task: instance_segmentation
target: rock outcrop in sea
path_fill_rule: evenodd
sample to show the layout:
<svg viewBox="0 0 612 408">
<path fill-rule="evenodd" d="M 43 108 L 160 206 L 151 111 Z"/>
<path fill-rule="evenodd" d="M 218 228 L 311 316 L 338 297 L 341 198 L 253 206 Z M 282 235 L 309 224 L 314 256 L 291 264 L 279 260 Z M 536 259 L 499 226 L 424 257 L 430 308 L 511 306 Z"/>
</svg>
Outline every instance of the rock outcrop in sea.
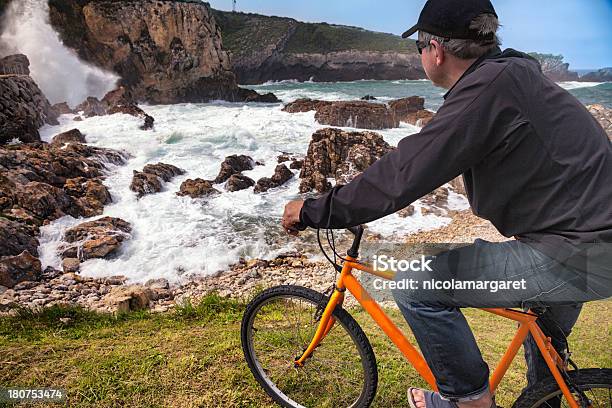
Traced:
<svg viewBox="0 0 612 408">
<path fill-rule="evenodd" d="M 380 134 L 373 132 L 348 132 L 334 128 L 325 128 L 314 133 L 308 149 L 300 175 L 300 192 L 304 193 L 312 191 L 323 193 L 331 189 L 331 185 L 327 179 L 334 178 L 338 184 L 345 184 L 384 155 L 393 149 L 383 138 Z"/>
<path fill-rule="evenodd" d="M 324 125 L 376 130 L 380 129 L 397 128 L 403 122 L 422 127 L 429 123 L 434 117 L 435 113 L 424 109 L 424 98 L 414 96 L 391 101 L 387 104 L 363 101 L 323 101 L 304 98 L 293 101 L 284 107 L 283 111 L 291 113 L 305 112 L 315 110 L 315 120 Z"/>
<path fill-rule="evenodd" d="M 273 94 L 259 95 L 256 91 L 238 88 L 227 52 L 223 49 L 220 30 L 207 3 L 196 1 L 167 1 L 50 0 L 50 21 L 68 47 L 75 49 L 83 60 L 121 75 L 120 84 L 129 90 L 134 100 L 160 104 L 187 102 L 205 102 L 217 99 L 235 101 L 278 102 Z"/>
</svg>

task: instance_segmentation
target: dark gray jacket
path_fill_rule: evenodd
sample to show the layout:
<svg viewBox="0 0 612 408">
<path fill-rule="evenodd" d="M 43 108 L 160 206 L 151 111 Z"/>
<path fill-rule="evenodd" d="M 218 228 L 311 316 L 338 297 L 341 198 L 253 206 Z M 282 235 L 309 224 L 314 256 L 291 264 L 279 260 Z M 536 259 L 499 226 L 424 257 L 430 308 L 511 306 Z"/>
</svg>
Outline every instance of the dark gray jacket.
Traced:
<svg viewBox="0 0 612 408">
<path fill-rule="evenodd" d="M 347 185 L 337 186 L 330 192 L 317 199 L 307 199 L 299 217 L 305 225 L 315 228 L 343 228 L 373 221 L 405 207 L 421 197 L 462 174 L 471 208 L 476 215 L 489 220 L 506 237 L 515 237 L 556 259 L 563 260 L 578 252 L 580 244 L 599 242 L 612 242 L 612 146 L 603 128 L 576 98 L 543 75 L 539 64 L 527 55 L 510 49 L 503 52 L 498 50 L 476 61 L 445 96 L 445 101 L 433 120 L 418 133 L 402 139 L 395 150 L 385 155 Z"/>
</svg>

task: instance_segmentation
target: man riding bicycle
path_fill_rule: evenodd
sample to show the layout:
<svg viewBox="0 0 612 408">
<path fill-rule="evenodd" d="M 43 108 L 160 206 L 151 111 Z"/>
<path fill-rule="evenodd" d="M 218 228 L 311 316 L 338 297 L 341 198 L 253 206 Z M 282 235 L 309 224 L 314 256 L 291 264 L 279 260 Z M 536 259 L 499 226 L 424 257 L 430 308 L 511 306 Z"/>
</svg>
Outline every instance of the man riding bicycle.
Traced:
<svg viewBox="0 0 612 408">
<path fill-rule="evenodd" d="M 470 245 L 438 255 L 431 264 L 431 277 L 441 280 L 475 280 L 526 279 L 526 289 L 498 294 L 491 293 L 474 296 L 472 292 L 427 291 L 412 289 L 394 291 L 395 300 L 410 326 L 435 377 L 439 393 L 410 388 L 409 395 L 411 406 L 421 408 L 451 407 L 488 408 L 494 405 L 488 382 L 489 372 L 460 307 L 544 307 L 538 323 L 547 328 L 556 348 L 561 351 L 585 301 L 609 298 L 612 294 L 612 146 L 604 130 L 577 99 L 544 76 L 538 63 L 526 54 L 510 49 L 501 52 L 497 31 L 499 26 L 497 14 L 489 0 L 429 0 L 422 11 L 418 23 L 403 35 L 405 39 L 418 31 L 417 45 L 425 73 L 435 85 L 448 89 L 444 103 L 433 120 L 418 133 L 402 139 L 396 149 L 383 157 L 346 185 L 338 185 L 320 198 L 287 203 L 283 219 L 283 228 L 295 235 L 299 224 L 314 228 L 345 228 L 376 220 L 399 210 L 462 174 L 471 209 L 476 215 L 489 220 L 504 236 L 516 239 L 498 244 L 479 240 Z M 547 366 L 530 336 L 524 344 L 528 370 L 528 387 L 548 375 Z"/>
</svg>

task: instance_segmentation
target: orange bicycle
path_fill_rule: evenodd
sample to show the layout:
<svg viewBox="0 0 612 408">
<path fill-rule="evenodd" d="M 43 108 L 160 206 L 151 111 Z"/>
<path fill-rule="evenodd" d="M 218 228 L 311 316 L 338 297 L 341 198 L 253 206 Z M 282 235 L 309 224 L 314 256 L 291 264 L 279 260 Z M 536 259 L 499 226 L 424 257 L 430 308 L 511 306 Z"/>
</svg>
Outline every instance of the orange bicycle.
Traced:
<svg viewBox="0 0 612 408">
<path fill-rule="evenodd" d="M 360 226 L 349 229 L 354 235 L 352 246 L 340 265 L 325 253 L 317 230 L 319 245 L 324 254 L 340 274 L 330 294 L 326 295 L 304 287 L 294 286 L 279 286 L 262 291 L 247 307 L 241 324 L 241 341 L 246 360 L 257 381 L 274 401 L 284 407 L 368 407 L 374 399 L 377 389 L 378 375 L 375 355 L 367 337 L 353 317 L 342 307 L 346 290 L 351 293 L 433 390 L 438 390 L 431 370 L 422 356 L 353 275 L 354 269 L 386 279 L 393 279 L 393 273 L 375 270 L 359 262 L 357 257 L 364 228 Z M 531 333 L 551 372 L 551 377 L 531 387 L 515 401 L 513 408 L 552 407 L 612 407 L 612 369 L 578 369 L 567 353 L 561 356 L 552 345 L 550 340 L 536 322 L 538 314 L 510 309 L 483 309 L 489 312 L 518 322 L 519 328 L 490 379 L 491 392 L 495 391 L 526 337 Z M 334 253 L 334 258 L 337 254 L 328 234 L 328 241 Z"/>
</svg>

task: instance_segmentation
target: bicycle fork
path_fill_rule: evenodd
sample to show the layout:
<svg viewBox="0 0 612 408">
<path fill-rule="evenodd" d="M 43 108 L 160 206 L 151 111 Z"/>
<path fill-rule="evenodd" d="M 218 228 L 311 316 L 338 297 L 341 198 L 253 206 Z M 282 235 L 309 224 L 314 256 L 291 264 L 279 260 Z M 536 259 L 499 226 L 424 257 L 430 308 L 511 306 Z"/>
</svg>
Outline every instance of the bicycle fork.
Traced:
<svg viewBox="0 0 612 408">
<path fill-rule="evenodd" d="M 301 356 L 295 360 L 295 367 L 302 367 L 307 359 L 311 357 L 314 351 L 331 330 L 336 322 L 336 320 L 333 316 L 333 313 L 336 307 L 343 304 L 346 288 L 343 283 L 342 277 L 345 272 L 343 271 L 329 299 L 321 317 L 314 336 L 310 343 Z"/>
</svg>

